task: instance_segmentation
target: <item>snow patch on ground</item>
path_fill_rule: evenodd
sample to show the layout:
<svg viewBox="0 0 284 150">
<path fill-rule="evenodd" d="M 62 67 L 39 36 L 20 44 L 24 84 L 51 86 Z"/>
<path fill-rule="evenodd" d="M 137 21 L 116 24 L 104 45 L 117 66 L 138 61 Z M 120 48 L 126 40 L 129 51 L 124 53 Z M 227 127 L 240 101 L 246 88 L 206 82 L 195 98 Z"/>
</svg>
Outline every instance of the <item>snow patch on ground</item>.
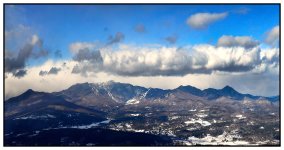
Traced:
<svg viewBox="0 0 284 150">
<path fill-rule="evenodd" d="M 143 130 L 134 130 L 134 132 L 144 132 L 146 130 L 141 129 Z"/>
<path fill-rule="evenodd" d="M 140 116 L 140 114 L 130 114 L 130 116 Z"/>
<path fill-rule="evenodd" d="M 194 145 L 198 144 L 205 145 L 249 145 L 249 142 L 240 140 L 232 140 L 235 139 L 240 139 L 241 137 L 240 135 L 236 134 L 230 134 L 226 132 L 224 132 L 224 133 L 220 135 L 215 137 L 210 135 L 211 134 L 206 134 L 208 135 L 202 138 L 198 138 L 193 136 L 192 137 L 188 137 L 188 142 L 187 142 L 184 144 L 191 145 L 189 144 Z"/>
<path fill-rule="evenodd" d="M 146 97 L 148 92 L 149 92 L 151 88 L 150 88 L 142 95 L 141 99 Z"/>
<path fill-rule="evenodd" d="M 89 125 L 74 126 L 70 127 L 71 128 L 86 129 L 87 129 L 91 128 L 96 127 L 102 124 L 107 124 L 112 120 L 107 119 L 109 120 L 102 121 L 97 123 L 93 123 Z"/>
<path fill-rule="evenodd" d="M 189 124 L 193 124 L 198 123 L 202 125 L 203 126 L 209 126 L 212 124 L 210 122 L 206 121 L 203 120 L 199 118 L 198 120 L 194 119 L 192 119 L 189 121 L 185 121 L 184 123 L 188 125 Z"/>
<path fill-rule="evenodd" d="M 59 129 L 73 128 L 74 129 L 88 129 L 99 126 L 103 124 L 108 124 L 111 120 L 112 119 L 109 119 L 99 122 L 94 123 L 87 125 L 71 126 L 61 126 L 56 128 L 52 128 L 42 129 L 44 130 Z"/>
<path fill-rule="evenodd" d="M 272 143 L 276 144 L 279 143 L 279 140 L 269 141 L 260 141 L 252 144 L 247 141 L 241 140 L 242 137 L 239 135 L 237 130 L 234 130 L 230 132 L 232 133 L 222 132 L 224 133 L 215 137 L 210 135 L 211 134 L 207 134 L 205 137 L 201 138 L 193 137 L 195 136 L 188 137 L 188 140 L 183 141 L 179 141 L 177 142 L 181 142 L 186 145 L 197 145 L 195 144 L 204 145 L 235 145 L 240 146 L 245 145 L 243 146 L 252 145 L 263 145 L 268 143 Z"/>
<path fill-rule="evenodd" d="M 90 86 L 92 90 L 94 95 L 98 95 L 99 94 L 99 90 L 98 89 L 93 87 L 93 86 L 89 84 L 89 86 Z"/>
<path fill-rule="evenodd" d="M 131 128 L 131 124 L 126 123 L 125 125 L 127 128 Z"/>
<path fill-rule="evenodd" d="M 179 118 L 179 116 L 171 116 L 170 115 L 169 120 L 174 120 Z"/>
<path fill-rule="evenodd" d="M 44 119 L 53 118 L 57 118 L 55 116 L 48 114 L 46 115 L 38 115 L 40 116 L 32 115 L 28 116 L 20 117 L 15 118 L 14 120 L 19 120 L 34 119 Z"/>
<path fill-rule="evenodd" d="M 274 116 L 276 114 L 274 113 L 269 113 L 269 114 Z"/>
<path fill-rule="evenodd" d="M 119 102 L 120 101 L 116 99 L 107 88 L 106 90 L 108 94 L 110 98 L 111 96 L 111 99 L 115 101 L 115 102 Z"/>
<path fill-rule="evenodd" d="M 246 117 L 240 114 L 235 116 L 235 117 L 239 119 L 245 119 Z"/>
<path fill-rule="evenodd" d="M 133 98 L 129 100 L 126 102 L 126 105 L 130 105 L 139 104 L 141 102 L 137 99 Z"/>
<path fill-rule="evenodd" d="M 209 116 L 206 114 L 200 113 L 195 115 L 198 117 L 203 118 Z"/>
</svg>

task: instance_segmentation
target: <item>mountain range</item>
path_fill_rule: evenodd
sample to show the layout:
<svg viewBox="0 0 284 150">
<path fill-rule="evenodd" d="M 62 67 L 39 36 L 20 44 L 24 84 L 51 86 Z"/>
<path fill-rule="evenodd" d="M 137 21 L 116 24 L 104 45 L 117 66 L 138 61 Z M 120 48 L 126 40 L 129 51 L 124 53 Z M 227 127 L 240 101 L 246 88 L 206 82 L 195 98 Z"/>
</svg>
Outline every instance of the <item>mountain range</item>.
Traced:
<svg viewBox="0 0 284 150">
<path fill-rule="evenodd" d="M 95 133 L 102 132 L 121 136 L 130 135 L 135 132 L 139 131 L 143 131 L 138 139 L 133 139 L 129 136 L 125 139 L 130 143 L 118 143 L 112 140 L 107 143 L 100 142 L 95 139 L 90 140 L 96 145 L 142 145 L 144 144 L 137 142 L 139 138 L 144 139 L 145 137 L 152 136 L 154 144 L 149 141 L 143 145 L 172 145 L 180 142 L 176 141 L 184 141 L 184 134 L 192 135 L 195 137 L 204 137 L 207 133 L 202 134 L 188 131 L 181 132 L 178 125 L 183 121 L 186 127 L 186 118 L 198 117 L 194 119 L 201 127 L 195 129 L 203 129 L 207 124 L 212 124 L 220 119 L 232 124 L 236 120 L 231 120 L 232 115 L 246 116 L 245 118 L 255 117 L 256 121 L 262 123 L 259 118 L 268 118 L 273 120 L 271 125 L 278 126 L 277 119 L 271 118 L 271 114 L 277 115 L 279 106 L 279 96 L 266 97 L 240 93 L 228 85 L 221 89 L 210 88 L 202 90 L 192 86 L 180 86 L 174 89 L 147 88 L 119 82 L 110 81 L 103 83 L 82 83 L 74 85 L 65 90 L 51 93 L 41 92 L 37 92 L 30 89 L 18 96 L 9 99 L 4 102 L 5 112 L 5 145 L 72 145 L 72 141 L 79 145 L 87 145 L 86 141 L 76 141 L 74 135 L 68 134 L 69 140 L 61 142 L 48 142 L 37 140 L 37 143 L 31 143 L 26 141 L 39 137 L 50 138 L 52 132 L 66 130 L 85 130 L 90 130 Z M 163 124 L 168 124 L 173 120 L 170 118 L 180 118 L 180 121 L 173 119 L 175 123 L 164 128 Z M 174 134 L 175 139 L 179 137 L 175 142 L 169 134 Z M 265 115 L 263 116 L 254 113 L 259 111 Z M 204 119 L 209 116 L 207 122 L 199 119 Z M 210 130 L 206 128 L 206 132 L 213 134 Z M 273 132 L 272 140 L 276 133 Z M 207 111 L 207 115 L 203 113 Z M 220 131 L 219 126 L 216 126 Z M 223 123 L 222 126 L 227 125 Z"/>
<path fill-rule="evenodd" d="M 189 85 L 187 86 L 179 86 L 178 88 L 170 90 L 168 88 L 167 90 L 156 88 L 147 88 L 139 86 L 134 86 L 130 84 L 114 82 L 110 81 L 105 83 L 83 83 L 74 85 L 67 89 L 60 92 L 53 93 L 54 95 L 66 97 L 68 100 L 68 97 L 75 97 L 78 99 L 83 96 L 86 97 L 90 96 L 91 97 L 100 97 L 96 99 L 100 99 L 102 98 L 106 101 L 113 101 L 119 103 L 126 103 L 130 100 L 150 100 L 163 99 L 167 98 L 171 96 L 175 96 L 179 93 L 187 94 L 187 96 L 194 96 L 202 98 L 208 100 L 215 100 L 221 97 L 227 97 L 234 100 L 242 100 L 246 99 L 257 100 L 266 100 L 274 102 L 279 100 L 279 96 L 266 97 L 260 96 L 255 96 L 248 94 L 244 94 L 240 93 L 231 87 L 226 85 L 224 88 L 220 89 L 209 88 L 204 90 L 201 90 L 195 87 Z"/>
</svg>

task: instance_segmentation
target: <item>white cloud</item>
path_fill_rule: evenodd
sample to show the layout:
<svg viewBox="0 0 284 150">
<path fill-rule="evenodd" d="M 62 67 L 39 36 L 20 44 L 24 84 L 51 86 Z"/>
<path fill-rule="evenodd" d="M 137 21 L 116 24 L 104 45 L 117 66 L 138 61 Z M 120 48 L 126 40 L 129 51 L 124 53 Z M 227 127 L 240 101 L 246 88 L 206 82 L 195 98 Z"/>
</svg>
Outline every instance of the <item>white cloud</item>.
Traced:
<svg viewBox="0 0 284 150">
<path fill-rule="evenodd" d="M 86 82 L 105 82 L 111 80 L 119 82 L 127 83 L 148 87 L 153 87 L 167 89 L 172 89 L 177 87 L 181 85 L 191 85 L 203 89 L 211 87 L 214 88 L 222 88 L 226 85 L 231 85 L 237 90 L 244 93 L 248 93 L 256 95 L 264 95 L 268 96 L 275 95 L 279 94 L 278 84 L 279 84 L 278 74 L 271 74 L 268 72 L 260 74 L 255 74 L 251 72 L 244 74 L 225 73 L 220 73 L 216 72 L 212 74 L 189 74 L 185 76 L 181 77 L 177 76 L 135 76 L 129 77 L 110 74 L 102 72 L 95 73 L 90 73 L 89 76 L 85 77 L 78 74 L 71 74 L 72 67 L 77 63 L 70 60 L 54 62 L 50 60 L 41 65 L 27 68 L 28 74 L 20 79 L 13 77 L 9 74 L 7 74 L 8 78 L 5 79 L 5 94 L 6 98 L 18 95 L 24 92 L 29 89 L 37 91 L 53 92 L 62 90 L 67 88 L 74 84 Z M 49 70 L 52 66 L 56 67 L 62 67 L 61 71 L 57 75 L 51 76 L 39 76 L 38 73 L 41 70 Z M 65 61 L 65 68 L 61 66 Z"/>
<path fill-rule="evenodd" d="M 209 70 L 218 71 L 233 72 L 237 72 L 248 71 L 252 69 L 256 66 L 260 64 L 260 55 L 259 57 L 260 49 L 258 48 L 246 49 L 242 47 L 217 47 L 210 45 L 197 45 L 199 46 L 194 46 L 193 49 L 197 52 L 203 54 L 207 60 L 207 64 L 205 64 L 206 69 Z"/>
<path fill-rule="evenodd" d="M 231 85 L 239 91 L 244 93 L 248 93 L 258 95 L 275 95 L 279 94 L 278 84 L 279 82 L 279 48 L 273 48 L 261 49 L 257 47 L 249 49 L 241 47 L 218 47 L 210 45 L 198 45 L 180 49 L 175 47 L 151 46 L 145 46 L 143 47 L 127 45 L 122 45 L 116 49 L 106 48 L 101 51 L 101 55 L 103 60 L 100 67 L 88 60 L 80 62 L 74 60 L 56 61 L 49 60 L 41 65 L 25 68 L 28 74 L 20 79 L 12 76 L 12 74 L 6 73 L 5 84 L 5 94 L 6 98 L 18 95 L 29 89 L 40 91 L 52 92 L 63 90 L 76 83 L 89 82 L 105 82 L 110 80 L 148 87 L 154 87 L 168 89 L 176 88 L 180 85 L 191 85 L 203 89 L 211 87 L 216 88 L 221 88 L 227 85 Z M 43 70 L 50 70 L 51 67 L 62 68 L 56 75 L 44 76 L 40 76 L 39 72 Z M 76 65 L 85 68 L 85 77 L 81 74 L 71 73 Z M 68 79 L 63 81 L 62 79 Z"/>
<path fill-rule="evenodd" d="M 95 54 L 101 55 L 81 62 L 79 60 L 78 63 L 73 69 L 73 73 L 81 73 L 85 75 L 88 72 L 96 72 L 103 71 L 112 74 L 131 76 L 183 76 L 187 74 L 198 74 L 202 73 L 209 74 L 215 71 L 232 72 L 246 72 L 254 69 L 262 63 L 260 55 L 261 48 L 257 47 L 247 49 L 243 47 L 218 47 L 210 45 L 198 45 L 186 48 L 168 47 L 163 47 L 165 46 L 156 47 L 122 46 L 115 50 L 111 48 L 107 48 Z M 102 59 L 97 59 L 98 57 Z"/>
<path fill-rule="evenodd" d="M 261 58 L 266 60 L 270 62 L 278 62 L 279 64 L 279 48 L 272 48 L 270 49 L 263 49 L 261 52 Z"/>
<path fill-rule="evenodd" d="M 277 47 L 279 44 L 279 26 L 276 26 L 274 27 L 269 31 L 266 33 L 266 37 L 265 42 L 270 45 L 274 47 Z"/>
<path fill-rule="evenodd" d="M 132 76 L 136 76 L 143 75 L 147 76 L 156 75 L 162 75 L 175 74 L 179 75 L 180 71 L 184 69 L 185 70 L 190 70 L 191 64 L 191 60 L 189 55 L 187 55 L 185 51 L 177 51 L 175 47 L 168 48 L 164 47 L 156 48 L 140 48 L 142 49 L 137 48 L 131 49 L 133 48 L 114 51 L 111 50 L 102 52 L 103 63 L 103 67 L 107 72 L 111 72 L 116 74 Z"/>
<path fill-rule="evenodd" d="M 69 46 L 69 50 L 72 51 L 70 52 L 74 54 L 79 52 L 79 50 L 86 49 L 94 49 L 97 45 L 97 43 L 85 42 L 74 42 L 73 44 L 72 42 Z"/>
<path fill-rule="evenodd" d="M 197 13 L 192 15 L 188 18 L 186 23 L 193 28 L 198 29 L 202 29 L 208 27 L 208 25 L 209 25 L 219 20 L 223 19 L 228 16 L 228 13 L 226 12 L 222 13 Z"/>
<path fill-rule="evenodd" d="M 42 91 L 51 92 L 63 90 L 76 83 L 89 82 L 103 82 L 111 80 L 148 87 L 154 87 L 167 89 L 170 88 L 175 88 L 181 85 L 191 85 L 203 89 L 211 87 L 216 88 L 221 88 L 227 85 L 233 86 L 237 91 L 258 95 L 275 95 L 279 94 L 278 84 L 279 82 L 279 48 L 272 48 L 262 49 L 258 47 L 247 49 L 243 47 L 221 47 L 203 44 L 181 48 L 152 45 L 145 46 L 127 45 L 119 45 L 115 48 L 111 47 L 106 47 L 100 51 L 102 61 L 96 63 L 97 54 L 94 60 L 85 59 L 82 61 L 69 60 L 55 61 L 49 60 L 41 65 L 25 68 L 28 74 L 20 79 L 13 77 L 10 73 L 5 74 L 5 94 L 6 98 L 18 95 L 28 89 L 33 89 L 37 91 Z M 41 70 L 50 70 L 51 67 L 62 68 L 56 75 L 42 76 L 38 75 Z M 78 66 L 78 73 L 70 73 L 74 70 L 74 66 Z M 62 79 L 68 79 L 63 81 Z"/>
<path fill-rule="evenodd" d="M 269 72 L 273 74 L 279 74 L 279 49 L 277 48 L 273 48 L 269 49 L 262 49 L 261 54 L 260 52 L 260 57 L 262 61 L 262 64 L 255 68 L 253 71 L 254 72 L 258 73 Z"/>
<path fill-rule="evenodd" d="M 251 48 L 255 47 L 259 45 L 259 42 L 258 41 L 253 39 L 252 37 L 248 36 L 232 36 L 224 35 L 218 39 L 218 43 L 217 44 L 218 46 L 231 47 L 238 47 L 238 46 L 246 48 Z"/>
</svg>

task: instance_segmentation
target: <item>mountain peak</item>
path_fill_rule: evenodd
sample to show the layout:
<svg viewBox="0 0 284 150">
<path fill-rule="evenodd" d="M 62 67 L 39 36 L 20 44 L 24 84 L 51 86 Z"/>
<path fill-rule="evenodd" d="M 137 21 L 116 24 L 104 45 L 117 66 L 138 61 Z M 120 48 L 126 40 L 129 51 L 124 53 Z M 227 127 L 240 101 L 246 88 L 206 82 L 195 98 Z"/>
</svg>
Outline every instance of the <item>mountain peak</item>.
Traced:
<svg viewBox="0 0 284 150">
<path fill-rule="evenodd" d="M 31 89 L 29 89 L 25 92 L 35 92 Z"/>
<path fill-rule="evenodd" d="M 227 85 L 221 90 L 230 91 L 237 91 L 235 89 Z"/>
<path fill-rule="evenodd" d="M 19 94 L 20 99 L 24 99 L 30 97 L 30 96 L 35 94 L 38 93 L 32 90 L 33 89 L 29 89 L 23 93 L 20 95 Z"/>
<path fill-rule="evenodd" d="M 28 89 L 27 91 L 23 93 L 23 94 L 27 95 L 25 94 L 31 94 L 36 92 L 31 89 Z"/>
<path fill-rule="evenodd" d="M 244 95 L 240 93 L 233 88 L 227 85 L 228 86 L 226 86 L 222 89 L 220 91 L 221 93 L 220 94 L 224 96 L 228 96 L 234 98 L 232 99 L 240 100 L 244 98 Z"/>
<path fill-rule="evenodd" d="M 177 90 L 179 90 L 189 93 L 194 94 L 192 95 L 202 96 L 203 94 L 201 90 L 195 87 L 188 85 L 184 86 L 182 85 L 178 87 Z"/>
<path fill-rule="evenodd" d="M 201 90 L 197 88 L 190 85 L 185 85 L 187 86 L 182 85 L 180 86 L 176 89 L 185 90 L 183 91 L 187 91 L 196 90 L 194 91 L 198 90 L 196 91 L 201 91 Z"/>
</svg>

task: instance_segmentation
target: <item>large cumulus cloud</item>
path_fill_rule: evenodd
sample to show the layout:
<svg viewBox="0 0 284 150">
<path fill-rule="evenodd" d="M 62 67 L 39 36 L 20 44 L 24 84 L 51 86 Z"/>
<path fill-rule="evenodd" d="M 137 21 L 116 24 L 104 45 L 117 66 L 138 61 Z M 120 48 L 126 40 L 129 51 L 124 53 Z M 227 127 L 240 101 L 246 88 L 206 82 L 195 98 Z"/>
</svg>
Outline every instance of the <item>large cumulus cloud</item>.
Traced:
<svg viewBox="0 0 284 150">
<path fill-rule="evenodd" d="M 72 73 L 80 73 L 86 76 L 88 72 L 107 72 L 107 73 L 125 76 L 183 76 L 189 74 L 209 74 L 215 72 L 244 72 L 253 71 L 257 72 L 266 71 L 260 68 L 266 68 L 273 64 L 278 68 L 279 55 L 277 52 L 278 49 L 271 50 L 273 49 L 262 50 L 258 46 L 247 48 L 244 46 L 218 46 L 202 44 L 193 46 L 181 48 L 173 47 L 165 47 L 161 46 L 155 47 L 147 47 L 129 46 L 119 48 L 115 50 L 111 48 L 107 48 L 99 50 L 97 49 L 84 49 L 75 54 L 74 59 L 77 63 L 74 67 Z"/>
<path fill-rule="evenodd" d="M 78 64 L 74 66 L 71 73 L 79 73 L 83 75 L 83 76 L 87 76 L 87 72 L 88 73 L 90 69 L 92 73 L 93 72 L 96 72 L 102 69 L 103 58 L 102 57 L 100 51 L 92 49 L 84 48 L 86 49 L 81 49 L 73 56 L 73 60 L 77 62 L 78 62 Z"/>
</svg>

